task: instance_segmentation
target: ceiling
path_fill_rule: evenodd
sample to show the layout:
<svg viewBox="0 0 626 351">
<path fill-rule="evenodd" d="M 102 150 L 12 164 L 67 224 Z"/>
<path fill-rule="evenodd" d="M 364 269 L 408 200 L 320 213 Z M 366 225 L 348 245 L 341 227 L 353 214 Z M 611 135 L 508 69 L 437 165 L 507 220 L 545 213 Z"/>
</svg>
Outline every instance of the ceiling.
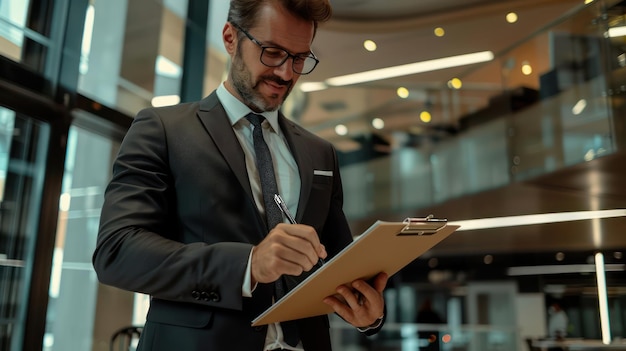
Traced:
<svg viewBox="0 0 626 351">
<path fill-rule="evenodd" d="M 322 82 L 329 78 L 375 69 L 488 50 L 498 55 L 569 12 L 584 7 L 583 0 L 394 0 L 388 1 L 368 0 L 333 0 L 333 18 L 320 27 L 312 49 L 321 61 L 314 72 L 300 78 L 300 82 Z M 490 97 L 500 93 L 504 86 L 498 59 L 489 64 L 475 64 L 348 86 L 336 87 L 299 96 L 306 104 L 306 108 L 290 113 L 302 124 L 319 135 L 334 142 L 340 150 L 358 146 L 350 142 L 352 136 L 370 132 L 370 120 L 374 117 L 385 117 L 386 128 L 382 133 L 389 137 L 392 131 L 408 131 L 416 127 L 416 116 L 421 110 L 428 109 L 432 114 L 432 125 L 456 125 L 461 116 L 485 107 Z M 462 78 L 463 88 L 457 95 L 456 106 L 452 107 L 446 82 L 455 77 Z M 333 129 L 339 122 L 348 126 L 348 137 L 338 137 Z M 374 52 L 368 52 L 362 47 L 365 39 L 374 40 L 379 48 Z M 410 94 L 407 99 L 399 99 L 395 90 L 400 87 L 408 88 Z M 510 24 L 504 18 L 510 11 L 518 14 L 518 22 Z M 444 28 L 445 36 L 437 37 L 433 32 L 436 27 Z"/>
<path fill-rule="evenodd" d="M 301 77 L 300 82 L 321 82 L 329 78 L 374 69 L 456 55 L 491 50 L 497 57 L 552 23 L 584 6 L 583 0 L 332 0 L 334 18 L 320 27 L 312 49 L 322 61 L 312 74 Z M 334 143 L 339 150 L 348 152 L 359 147 L 356 136 L 373 132 L 369 121 L 375 116 L 386 120 L 385 130 L 375 132 L 389 138 L 396 132 L 416 133 L 415 125 L 423 124 L 416 118 L 419 111 L 427 107 L 433 112 L 431 125 L 458 125 L 462 116 L 484 107 L 490 98 L 502 92 L 504 88 L 501 65 L 497 58 L 493 63 L 464 66 L 344 87 L 337 87 L 298 96 L 306 103 L 306 108 L 291 111 L 295 118 L 307 128 Z M 626 154 L 618 153 L 537 178 L 435 205 L 419 212 L 444 214 L 451 221 L 468 219 L 552 212 L 626 208 L 626 194 L 620 182 L 626 177 Z M 620 250 L 626 249 L 626 237 L 621 234 L 626 225 L 625 217 L 498 229 L 458 232 L 431 250 L 432 255 L 452 256 L 494 254 L 505 255 L 512 252 L 530 252 Z M 462 78 L 466 101 L 460 100 L 462 107 L 453 114 L 450 102 L 445 99 L 448 81 L 454 77 Z M 362 232 L 377 218 L 393 220 L 398 213 L 384 213 L 352 223 L 354 232 Z M 350 132 L 345 136 L 338 136 L 333 129 L 338 122 L 347 125 Z M 362 45 L 367 38 L 379 44 L 377 52 L 367 52 Z M 601 180 L 602 189 L 592 194 L 589 180 L 593 176 Z M 411 93 L 408 99 L 399 99 L 396 94 L 397 87 L 407 87 Z M 505 14 L 517 12 L 519 20 L 512 24 L 505 22 Z M 593 26 L 593 11 L 589 17 L 581 17 L 581 27 Z M 447 35 L 439 38 L 432 33 L 435 27 L 442 27 Z M 539 55 L 548 56 L 547 50 Z"/>
</svg>

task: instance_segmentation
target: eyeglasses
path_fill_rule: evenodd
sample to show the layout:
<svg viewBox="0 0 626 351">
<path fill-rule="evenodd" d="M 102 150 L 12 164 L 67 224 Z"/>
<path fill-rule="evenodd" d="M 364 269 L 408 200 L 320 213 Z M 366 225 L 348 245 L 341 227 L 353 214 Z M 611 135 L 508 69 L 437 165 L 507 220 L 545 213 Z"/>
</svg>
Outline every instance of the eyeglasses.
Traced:
<svg viewBox="0 0 626 351">
<path fill-rule="evenodd" d="M 319 62 L 313 53 L 308 54 L 294 55 L 279 47 L 265 46 L 245 30 L 235 23 L 231 22 L 232 25 L 247 36 L 249 40 L 258 45 L 261 49 L 260 62 L 269 67 L 278 67 L 284 64 L 288 58 L 292 58 L 292 70 L 297 74 L 305 75 L 311 73 Z"/>
</svg>

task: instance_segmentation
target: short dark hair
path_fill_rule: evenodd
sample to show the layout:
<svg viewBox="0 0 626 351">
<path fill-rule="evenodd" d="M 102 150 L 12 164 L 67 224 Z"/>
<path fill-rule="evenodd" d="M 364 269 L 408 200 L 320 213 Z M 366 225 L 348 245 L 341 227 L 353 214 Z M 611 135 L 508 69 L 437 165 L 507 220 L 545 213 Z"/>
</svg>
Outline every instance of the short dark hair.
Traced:
<svg viewBox="0 0 626 351">
<path fill-rule="evenodd" d="M 292 14 L 306 21 L 312 21 L 314 24 L 314 30 L 317 30 L 318 23 L 328 21 L 332 14 L 332 9 L 329 0 L 231 0 L 228 15 L 228 21 L 234 23 L 247 30 L 255 25 L 258 13 L 261 6 L 267 3 L 278 3 Z"/>
</svg>

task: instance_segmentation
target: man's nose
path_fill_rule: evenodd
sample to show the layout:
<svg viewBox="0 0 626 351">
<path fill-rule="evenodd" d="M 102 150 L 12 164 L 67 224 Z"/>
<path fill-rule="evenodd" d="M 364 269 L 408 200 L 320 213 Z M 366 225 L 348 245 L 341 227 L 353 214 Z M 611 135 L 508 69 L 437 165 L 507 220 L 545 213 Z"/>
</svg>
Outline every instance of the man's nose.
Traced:
<svg viewBox="0 0 626 351">
<path fill-rule="evenodd" d="M 293 61 L 292 57 L 288 57 L 283 64 L 275 68 L 275 74 L 285 81 L 290 81 L 292 80 L 295 73 L 293 70 Z"/>
</svg>

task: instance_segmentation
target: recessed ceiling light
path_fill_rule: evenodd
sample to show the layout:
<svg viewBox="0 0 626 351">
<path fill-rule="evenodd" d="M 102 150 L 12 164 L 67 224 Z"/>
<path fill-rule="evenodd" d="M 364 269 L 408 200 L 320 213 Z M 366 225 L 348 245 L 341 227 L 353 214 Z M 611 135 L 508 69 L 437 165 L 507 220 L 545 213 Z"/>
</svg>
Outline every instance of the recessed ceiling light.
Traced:
<svg viewBox="0 0 626 351">
<path fill-rule="evenodd" d="M 452 78 L 452 79 L 448 81 L 448 87 L 449 87 L 453 89 L 459 89 L 462 87 L 462 83 L 461 79 L 457 78 Z"/>
<path fill-rule="evenodd" d="M 397 95 L 401 98 L 405 99 L 408 98 L 409 94 L 410 94 L 408 89 L 404 87 L 401 87 L 397 89 Z"/>
<path fill-rule="evenodd" d="M 370 40 L 365 40 L 363 44 L 363 45 L 366 50 L 371 52 L 376 51 L 377 47 L 377 45 L 374 41 Z"/>
<path fill-rule="evenodd" d="M 518 18 L 518 16 L 515 12 L 511 12 L 506 15 L 506 19 L 508 23 L 513 23 L 517 22 Z"/>
<path fill-rule="evenodd" d="M 443 28 L 439 27 L 438 27 L 434 29 L 434 34 L 438 37 L 443 37 L 445 34 L 445 30 Z"/>
<path fill-rule="evenodd" d="M 422 111 L 420 114 L 420 120 L 425 123 L 430 123 L 432 119 L 432 115 L 427 111 Z"/>
<path fill-rule="evenodd" d="M 343 136 L 347 135 L 348 131 L 348 129 L 345 125 L 341 124 L 340 124 L 336 126 L 335 129 L 336 134 Z"/>
<path fill-rule="evenodd" d="M 385 125 L 384 121 L 380 118 L 374 118 L 371 123 L 374 128 L 379 130 L 383 129 Z"/>
<path fill-rule="evenodd" d="M 528 75 L 532 74 L 532 67 L 529 62 L 525 61 L 521 63 L 523 64 L 522 65 L 521 70 L 523 74 L 528 76 Z"/>
</svg>

